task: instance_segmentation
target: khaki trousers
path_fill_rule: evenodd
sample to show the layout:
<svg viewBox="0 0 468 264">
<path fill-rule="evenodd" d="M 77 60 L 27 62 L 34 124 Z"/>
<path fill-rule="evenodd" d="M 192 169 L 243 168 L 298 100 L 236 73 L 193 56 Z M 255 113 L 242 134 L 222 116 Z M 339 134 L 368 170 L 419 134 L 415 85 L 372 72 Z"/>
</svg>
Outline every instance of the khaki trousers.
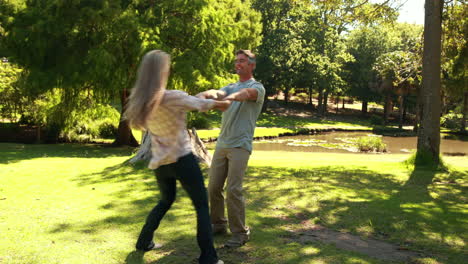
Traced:
<svg viewBox="0 0 468 264">
<path fill-rule="evenodd" d="M 245 225 L 245 200 L 243 194 L 243 180 L 250 155 L 250 152 L 242 148 L 222 148 L 215 150 L 209 172 L 209 183 L 208 187 L 211 213 L 211 221 L 215 228 L 224 227 L 229 223 L 229 227 L 232 234 L 241 236 L 248 233 L 248 229 Z M 227 179 L 226 190 L 226 203 L 228 218 L 227 222 L 225 215 L 223 188 Z"/>
</svg>

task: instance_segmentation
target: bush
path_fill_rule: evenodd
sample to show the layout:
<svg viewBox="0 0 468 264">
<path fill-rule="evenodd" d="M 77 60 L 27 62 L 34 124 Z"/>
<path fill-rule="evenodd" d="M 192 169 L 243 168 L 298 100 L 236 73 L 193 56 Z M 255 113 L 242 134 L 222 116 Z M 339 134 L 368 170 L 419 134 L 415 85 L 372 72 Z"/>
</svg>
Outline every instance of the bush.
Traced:
<svg viewBox="0 0 468 264">
<path fill-rule="evenodd" d="M 308 94 L 304 92 L 303 92 L 296 94 L 297 99 L 301 102 L 308 102 L 309 98 Z"/>
<path fill-rule="evenodd" d="M 373 115 L 370 117 L 370 121 L 372 125 L 384 125 L 384 121 L 383 117 L 382 117 L 378 115 Z"/>
<path fill-rule="evenodd" d="M 194 112 L 189 112 L 187 116 L 187 127 L 190 128 L 194 127 L 197 129 L 209 129 L 212 127 L 210 122 L 204 113 Z"/>
<path fill-rule="evenodd" d="M 441 117 L 440 121 L 440 125 L 445 128 L 452 130 L 459 131 L 461 131 L 461 124 L 463 116 L 462 114 L 454 113 L 455 112 L 451 112 Z"/>
<path fill-rule="evenodd" d="M 117 129 L 116 123 L 112 122 L 114 121 L 107 118 L 99 125 L 99 137 L 104 138 L 115 138 L 115 137 L 117 134 Z"/>
<path fill-rule="evenodd" d="M 111 138 L 116 134 L 120 116 L 119 112 L 111 106 L 100 104 L 93 104 L 83 109 L 73 110 L 65 122 L 64 127 L 61 132 L 61 137 L 62 137 L 69 141 L 87 142 L 97 138 Z"/>
<path fill-rule="evenodd" d="M 367 136 L 365 137 L 359 137 L 356 141 L 357 146 L 360 152 L 386 152 L 386 144 L 385 144 L 380 136 Z"/>
</svg>

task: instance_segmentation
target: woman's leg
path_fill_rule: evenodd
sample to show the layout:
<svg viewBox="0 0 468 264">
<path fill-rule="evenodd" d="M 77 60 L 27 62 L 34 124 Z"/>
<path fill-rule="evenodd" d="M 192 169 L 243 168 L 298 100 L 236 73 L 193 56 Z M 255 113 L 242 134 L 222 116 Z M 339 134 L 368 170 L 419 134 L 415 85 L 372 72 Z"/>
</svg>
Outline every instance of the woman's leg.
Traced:
<svg viewBox="0 0 468 264">
<path fill-rule="evenodd" d="M 204 185 L 202 173 L 194 155 L 190 154 L 179 159 L 175 167 L 177 178 L 180 180 L 181 184 L 188 194 L 192 201 L 197 213 L 197 238 L 198 244 L 201 250 L 201 254 L 199 259 L 199 263 L 208 264 L 212 264 L 218 261 L 216 250 L 214 250 L 211 224 L 209 214 L 207 191 Z"/>
<path fill-rule="evenodd" d="M 156 177 L 160 192 L 161 197 L 158 203 L 152 210 L 147 217 L 146 222 L 143 227 L 140 233 L 136 246 L 137 249 L 142 250 L 146 250 L 150 249 L 153 244 L 153 236 L 155 231 L 158 227 L 162 218 L 170 208 L 175 199 L 176 195 L 176 185 L 175 172 L 171 166 L 172 164 L 162 166 L 155 170 Z"/>
</svg>

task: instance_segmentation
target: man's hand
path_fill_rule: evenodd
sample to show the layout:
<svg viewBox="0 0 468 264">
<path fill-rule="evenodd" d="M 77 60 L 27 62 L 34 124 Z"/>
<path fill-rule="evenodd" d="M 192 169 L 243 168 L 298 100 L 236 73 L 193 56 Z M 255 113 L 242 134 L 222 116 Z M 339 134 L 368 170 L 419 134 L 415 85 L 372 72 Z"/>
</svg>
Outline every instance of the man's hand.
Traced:
<svg viewBox="0 0 468 264">
<path fill-rule="evenodd" d="M 214 109 L 215 109 L 219 110 L 223 112 L 227 110 L 231 104 L 232 102 L 228 100 L 223 100 L 221 101 L 215 101 L 215 104 Z"/>
</svg>

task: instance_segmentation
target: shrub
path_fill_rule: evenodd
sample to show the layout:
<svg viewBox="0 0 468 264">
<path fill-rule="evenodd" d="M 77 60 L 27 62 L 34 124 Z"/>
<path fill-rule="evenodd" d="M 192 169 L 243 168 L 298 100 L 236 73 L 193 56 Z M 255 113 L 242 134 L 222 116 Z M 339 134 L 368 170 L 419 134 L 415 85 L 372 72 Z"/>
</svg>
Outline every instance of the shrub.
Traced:
<svg viewBox="0 0 468 264">
<path fill-rule="evenodd" d="M 383 117 L 382 117 L 378 115 L 373 115 L 370 117 L 370 121 L 372 125 L 384 125 L 384 121 Z"/>
<path fill-rule="evenodd" d="M 451 112 L 441 117 L 440 121 L 440 125 L 445 128 L 452 130 L 460 131 L 462 127 L 461 128 L 461 123 L 463 116 L 464 115 L 457 113 Z"/>
<path fill-rule="evenodd" d="M 99 137 L 104 138 L 114 138 L 117 134 L 117 129 L 118 129 L 115 122 L 112 120 L 108 118 L 106 118 L 99 126 Z"/>
<path fill-rule="evenodd" d="M 386 150 L 386 144 L 385 144 L 380 136 L 368 136 L 364 137 L 359 137 L 356 141 L 357 146 L 360 152 L 385 152 Z"/>
<path fill-rule="evenodd" d="M 109 105 L 97 104 L 93 104 L 86 107 L 86 109 L 77 109 L 72 111 L 66 121 L 61 133 L 61 137 L 62 137 L 69 141 L 87 142 L 97 138 L 109 138 L 114 136 L 117 130 L 117 126 L 119 122 L 120 115 L 118 111 Z"/>
<path fill-rule="evenodd" d="M 194 127 L 197 129 L 209 129 L 211 128 L 211 124 L 207 117 L 206 117 L 204 113 L 194 112 L 189 112 L 187 116 L 187 127 L 190 128 Z"/>
<path fill-rule="evenodd" d="M 307 93 L 303 92 L 296 94 L 297 99 L 301 102 L 308 102 L 309 97 Z"/>
</svg>

